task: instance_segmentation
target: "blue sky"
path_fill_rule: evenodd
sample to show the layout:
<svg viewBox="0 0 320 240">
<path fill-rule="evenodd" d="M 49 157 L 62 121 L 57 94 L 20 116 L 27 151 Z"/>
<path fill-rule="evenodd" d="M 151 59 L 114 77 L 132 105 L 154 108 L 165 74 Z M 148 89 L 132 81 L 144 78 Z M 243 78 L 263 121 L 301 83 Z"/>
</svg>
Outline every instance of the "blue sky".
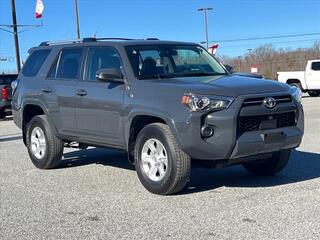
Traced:
<svg viewBox="0 0 320 240">
<path fill-rule="evenodd" d="M 176 40 L 198 42 L 204 41 L 205 36 L 204 29 L 204 15 L 195 9 L 202 7 L 213 7 L 214 10 L 209 13 L 209 40 L 214 42 L 218 40 L 265 36 L 285 35 L 320 32 L 320 0 L 203 0 L 194 1 L 189 0 L 78 0 L 80 20 L 81 36 L 92 36 L 97 32 L 97 37 L 122 37 L 137 38 L 156 37 L 167 40 Z M 22 59 L 27 58 L 27 50 L 43 41 L 49 40 L 76 39 L 74 8 L 74 0 L 43 0 L 45 7 L 42 27 L 30 29 L 19 35 L 21 54 Z M 248 48 L 254 48 L 260 45 L 271 43 L 276 47 L 289 47 L 294 48 L 311 46 L 314 41 L 320 39 L 320 35 L 277 39 L 268 39 L 256 41 L 226 42 L 220 42 L 219 54 L 237 56 L 246 53 Z M 16 0 L 17 19 L 19 24 L 41 24 L 34 16 L 35 0 Z M 15 58 L 12 34 L 0 30 L 0 57 L 10 57 Z M 0 0 L 0 24 L 12 24 L 11 9 L 9 0 Z M 15 69 L 15 62 L 0 62 L 0 72 Z"/>
</svg>

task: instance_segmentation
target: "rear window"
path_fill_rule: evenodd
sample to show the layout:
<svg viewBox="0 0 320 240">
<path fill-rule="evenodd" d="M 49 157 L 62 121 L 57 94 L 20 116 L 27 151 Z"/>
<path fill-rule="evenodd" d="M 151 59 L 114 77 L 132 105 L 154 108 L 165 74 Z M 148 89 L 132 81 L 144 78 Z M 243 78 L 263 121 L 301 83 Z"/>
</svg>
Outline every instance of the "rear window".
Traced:
<svg viewBox="0 0 320 240">
<path fill-rule="evenodd" d="M 22 72 L 24 76 L 31 77 L 36 76 L 40 69 L 50 52 L 50 49 L 46 49 L 44 50 L 37 50 L 32 52 L 24 66 Z"/>
<path fill-rule="evenodd" d="M 17 76 L 16 74 L 9 75 L 3 74 L 4 75 L 0 75 L 0 85 L 10 85 L 12 81 L 16 80 Z"/>
</svg>

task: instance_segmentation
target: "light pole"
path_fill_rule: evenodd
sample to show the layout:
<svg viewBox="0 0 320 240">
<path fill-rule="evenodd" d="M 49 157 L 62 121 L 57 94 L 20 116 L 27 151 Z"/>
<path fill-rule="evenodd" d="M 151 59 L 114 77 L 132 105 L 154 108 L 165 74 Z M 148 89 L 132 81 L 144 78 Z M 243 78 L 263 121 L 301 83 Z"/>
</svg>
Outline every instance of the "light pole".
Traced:
<svg viewBox="0 0 320 240">
<path fill-rule="evenodd" d="M 15 1 L 13 0 L 11 0 L 12 15 L 13 25 L 12 24 L 13 29 L 14 39 L 16 55 L 16 59 L 17 71 L 19 73 L 21 69 L 20 55 L 19 48 L 19 43 L 18 36 L 17 25 L 16 14 L 15 5 Z"/>
<path fill-rule="evenodd" d="M 78 0 L 74 0 L 75 4 L 75 10 L 76 20 L 76 24 L 77 38 L 80 39 L 80 32 L 79 21 L 78 6 Z"/>
<path fill-rule="evenodd" d="M 209 48 L 208 35 L 208 16 L 207 18 L 208 11 L 213 10 L 213 8 L 199 8 L 198 11 L 203 12 L 204 12 L 205 20 L 205 25 L 206 41 L 206 45 L 207 49 Z"/>
</svg>

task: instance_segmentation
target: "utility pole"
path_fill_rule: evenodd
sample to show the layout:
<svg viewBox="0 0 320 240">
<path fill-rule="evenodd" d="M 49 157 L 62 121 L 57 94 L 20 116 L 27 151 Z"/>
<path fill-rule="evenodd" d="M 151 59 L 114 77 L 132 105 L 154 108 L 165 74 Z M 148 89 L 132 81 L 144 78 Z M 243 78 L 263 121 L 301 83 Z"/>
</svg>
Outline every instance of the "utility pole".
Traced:
<svg viewBox="0 0 320 240">
<path fill-rule="evenodd" d="M 208 50 L 209 46 L 208 33 L 208 16 L 207 18 L 208 11 L 213 10 L 213 8 L 199 8 L 198 11 L 204 12 L 205 22 L 205 26 L 206 42 L 206 47 Z"/>
<path fill-rule="evenodd" d="M 250 47 L 248 50 L 247 48 L 248 54 L 249 52 L 248 58 L 249 56 L 249 71 L 251 72 L 252 58 L 251 54 L 252 50 Z"/>
<path fill-rule="evenodd" d="M 12 25 L 13 29 L 14 39 L 16 55 L 16 59 L 17 71 L 19 73 L 21 69 L 21 63 L 20 59 L 19 44 L 18 36 L 17 23 L 16 15 L 15 4 L 15 0 L 11 0 L 12 15 L 13 27 Z"/>
<path fill-rule="evenodd" d="M 239 72 L 241 72 L 242 58 L 242 56 L 238 56 L 239 70 Z"/>
<path fill-rule="evenodd" d="M 79 21 L 78 6 L 78 0 L 74 0 L 75 4 L 75 10 L 76 20 L 76 24 L 77 38 L 80 39 L 80 32 Z"/>
</svg>

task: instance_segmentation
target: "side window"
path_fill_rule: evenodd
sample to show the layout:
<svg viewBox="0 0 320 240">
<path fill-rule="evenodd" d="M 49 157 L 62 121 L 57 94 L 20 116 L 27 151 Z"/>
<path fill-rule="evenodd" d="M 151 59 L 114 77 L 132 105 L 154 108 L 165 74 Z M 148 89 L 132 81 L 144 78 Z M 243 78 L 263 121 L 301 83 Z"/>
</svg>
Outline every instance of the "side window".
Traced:
<svg viewBox="0 0 320 240">
<path fill-rule="evenodd" d="M 92 81 L 96 80 L 96 72 L 101 69 L 117 69 L 121 70 L 122 67 L 120 57 L 115 49 L 111 47 L 100 47 L 98 48 L 93 48 L 89 49 L 87 57 L 86 69 L 85 80 L 89 80 Z"/>
<path fill-rule="evenodd" d="M 71 49 L 65 49 L 61 51 L 60 55 L 58 68 L 56 72 L 56 78 L 71 79 L 76 79 L 78 76 L 79 71 L 82 52 L 82 48 L 73 48 Z M 51 73 L 54 74 L 55 70 L 53 65 L 52 72 L 51 71 L 50 76 L 51 78 Z"/>
<path fill-rule="evenodd" d="M 311 69 L 315 71 L 320 71 L 320 62 L 313 62 L 311 66 Z"/>
<path fill-rule="evenodd" d="M 23 75 L 27 77 L 32 77 L 36 76 L 40 69 L 50 52 L 50 49 L 46 49 L 42 50 L 36 50 L 32 52 L 24 66 L 22 72 Z"/>
</svg>

